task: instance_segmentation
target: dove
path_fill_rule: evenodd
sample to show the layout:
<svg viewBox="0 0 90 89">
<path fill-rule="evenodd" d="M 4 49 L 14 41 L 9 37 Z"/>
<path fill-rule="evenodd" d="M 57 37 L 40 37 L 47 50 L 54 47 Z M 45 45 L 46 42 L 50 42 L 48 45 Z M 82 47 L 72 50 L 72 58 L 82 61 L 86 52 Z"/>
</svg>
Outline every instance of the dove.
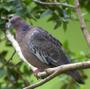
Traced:
<svg viewBox="0 0 90 89">
<path fill-rule="evenodd" d="M 34 66 L 37 67 L 40 72 L 44 71 L 47 68 L 51 68 L 59 66 L 65 64 L 69 64 L 71 63 L 70 60 L 69 56 L 66 53 L 60 41 L 58 40 L 46 31 L 43 29 L 39 27 L 35 27 L 31 25 L 29 25 L 19 16 L 14 16 L 10 19 L 9 23 L 10 22 L 12 26 L 16 29 L 16 39 L 20 46 L 22 52 L 27 61 Z M 84 84 L 84 82 L 82 78 L 77 70 L 70 70 L 72 71 L 67 71 L 66 74 L 70 75 L 74 80 L 81 84 Z"/>
</svg>

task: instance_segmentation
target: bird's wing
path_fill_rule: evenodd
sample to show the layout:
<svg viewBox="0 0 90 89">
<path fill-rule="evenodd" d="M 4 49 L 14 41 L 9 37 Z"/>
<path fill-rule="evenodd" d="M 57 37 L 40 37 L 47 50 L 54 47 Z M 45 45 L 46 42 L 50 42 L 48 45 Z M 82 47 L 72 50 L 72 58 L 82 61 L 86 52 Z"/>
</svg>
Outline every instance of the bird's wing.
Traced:
<svg viewBox="0 0 90 89">
<path fill-rule="evenodd" d="M 63 51 L 61 45 L 61 44 L 58 40 L 53 37 L 48 33 L 45 31 L 44 31 L 40 28 L 32 28 L 33 30 L 32 35 L 28 43 L 29 48 L 34 55 L 41 61 L 44 63 L 47 63 L 45 64 L 56 66 L 64 64 L 69 63 L 69 61 L 66 55 Z"/>
</svg>

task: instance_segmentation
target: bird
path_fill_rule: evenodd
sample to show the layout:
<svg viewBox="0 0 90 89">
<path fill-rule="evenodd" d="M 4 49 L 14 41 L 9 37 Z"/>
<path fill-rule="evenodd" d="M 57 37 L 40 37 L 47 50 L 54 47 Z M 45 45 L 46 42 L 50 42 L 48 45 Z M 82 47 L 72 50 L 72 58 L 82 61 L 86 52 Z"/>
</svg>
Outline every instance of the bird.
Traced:
<svg viewBox="0 0 90 89">
<path fill-rule="evenodd" d="M 36 26 L 29 25 L 19 16 L 12 16 L 10 19 L 9 23 L 11 24 L 16 31 L 16 39 L 19 44 L 19 45 L 21 49 L 22 53 L 28 62 L 39 69 L 40 72 L 44 71 L 47 68 L 51 68 L 59 66 L 65 64 L 69 64 L 71 63 L 70 60 L 69 56 L 66 53 L 61 42 L 46 31 L 40 27 L 36 27 Z M 67 71 L 68 76 L 69 75 L 76 81 L 80 84 L 84 84 L 84 82 L 81 76 L 77 70 L 69 70 L 71 71 Z"/>
</svg>

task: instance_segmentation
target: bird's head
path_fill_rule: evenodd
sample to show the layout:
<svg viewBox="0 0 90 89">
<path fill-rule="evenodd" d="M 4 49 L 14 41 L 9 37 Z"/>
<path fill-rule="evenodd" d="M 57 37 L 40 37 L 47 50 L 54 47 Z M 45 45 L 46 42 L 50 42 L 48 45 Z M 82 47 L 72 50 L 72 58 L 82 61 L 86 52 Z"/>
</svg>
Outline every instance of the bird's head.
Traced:
<svg viewBox="0 0 90 89">
<path fill-rule="evenodd" d="M 6 28 L 11 29 L 12 27 L 16 28 L 17 26 L 18 28 L 22 20 L 21 17 L 17 16 L 9 16 L 8 21 L 6 24 Z"/>
<path fill-rule="evenodd" d="M 7 30 L 8 29 L 12 29 L 12 27 L 16 29 L 17 30 L 21 31 L 25 31 L 29 30 L 30 26 L 23 20 L 22 19 L 21 17 L 17 16 L 11 16 L 13 17 L 9 17 L 9 20 L 7 24 L 6 25 Z"/>
<path fill-rule="evenodd" d="M 12 18 L 11 16 L 9 20 L 12 25 L 17 24 L 17 22 L 18 22 L 22 19 L 18 16 L 13 16 Z"/>
</svg>

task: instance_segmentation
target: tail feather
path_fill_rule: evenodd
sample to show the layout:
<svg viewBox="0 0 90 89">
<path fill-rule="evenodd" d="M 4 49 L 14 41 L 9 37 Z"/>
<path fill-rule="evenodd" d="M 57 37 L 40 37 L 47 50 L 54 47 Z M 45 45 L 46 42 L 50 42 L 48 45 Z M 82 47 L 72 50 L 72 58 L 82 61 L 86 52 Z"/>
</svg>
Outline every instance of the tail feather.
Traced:
<svg viewBox="0 0 90 89">
<path fill-rule="evenodd" d="M 72 71 L 68 71 L 67 74 L 71 76 L 72 76 L 72 78 L 76 80 L 78 83 L 83 84 L 84 84 L 84 81 L 80 75 L 78 71 L 74 70 Z"/>
</svg>

